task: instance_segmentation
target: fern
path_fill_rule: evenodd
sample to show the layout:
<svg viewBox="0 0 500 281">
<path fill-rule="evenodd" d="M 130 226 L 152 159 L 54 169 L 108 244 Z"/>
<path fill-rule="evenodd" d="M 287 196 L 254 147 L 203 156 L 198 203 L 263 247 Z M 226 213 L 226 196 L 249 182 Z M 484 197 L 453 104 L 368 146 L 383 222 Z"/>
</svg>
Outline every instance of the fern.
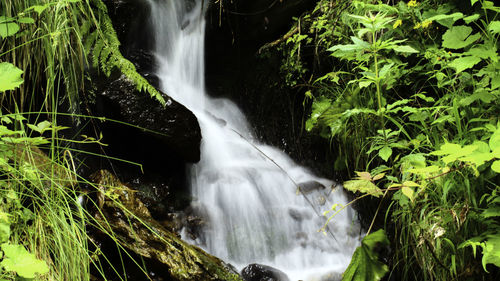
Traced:
<svg viewBox="0 0 500 281">
<path fill-rule="evenodd" d="M 134 65 L 122 55 L 119 49 L 120 45 L 117 35 L 110 18 L 107 12 L 107 8 L 101 0 L 91 0 L 94 7 L 91 12 L 95 24 L 94 30 L 86 23 L 82 24 L 80 29 L 83 34 L 84 39 L 84 45 L 86 56 L 92 55 L 92 62 L 93 66 L 100 69 L 108 78 L 115 67 L 130 80 L 134 83 L 137 89 L 149 93 L 154 98 L 158 100 L 162 105 L 166 104 L 165 100 L 159 91 L 154 87 L 141 75 L 137 71 Z"/>
</svg>

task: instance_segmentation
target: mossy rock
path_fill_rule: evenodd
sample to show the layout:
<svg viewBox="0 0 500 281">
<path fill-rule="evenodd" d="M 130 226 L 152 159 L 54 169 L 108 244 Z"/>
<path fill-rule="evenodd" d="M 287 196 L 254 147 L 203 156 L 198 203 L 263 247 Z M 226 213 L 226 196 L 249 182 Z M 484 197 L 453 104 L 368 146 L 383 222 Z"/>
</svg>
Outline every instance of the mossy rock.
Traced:
<svg viewBox="0 0 500 281">
<path fill-rule="evenodd" d="M 135 191 L 122 184 L 119 180 L 107 171 L 102 170 L 92 176 L 93 180 L 98 186 L 102 202 L 97 202 L 101 209 L 96 212 L 95 216 L 98 223 L 108 231 L 114 234 L 115 239 L 128 250 L 146 259 L 152 259 L 164 265 L 172 280 L 192 281 L 229 280 L 242 280 L 240 276 L 227 264 L 197 247 L 189 244 L 180 239 L 178 235 L 168 230 L 158 222 L 152 219 L 147 209 L 137 196 Z"/>
</svg>

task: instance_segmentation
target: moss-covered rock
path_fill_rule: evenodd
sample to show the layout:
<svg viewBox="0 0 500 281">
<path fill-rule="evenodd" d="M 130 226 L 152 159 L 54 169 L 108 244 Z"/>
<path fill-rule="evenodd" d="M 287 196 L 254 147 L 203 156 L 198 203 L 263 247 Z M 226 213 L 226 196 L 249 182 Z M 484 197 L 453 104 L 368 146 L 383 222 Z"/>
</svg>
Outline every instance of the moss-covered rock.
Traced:
<svg viewBox="0 0 500 281">
<path fill-rule="evenodd" d="M 142 260 L 151 261 L 163 268 L 156 273 L 163 271 L 165 275 L 162 280 L 202 281 L 219 280 L 242 280 L 239 276 L 230 266 L 219 259 L 206 253 L 200 248 L 190 245 L 179 238 L 177 234 L 168 230 L 158 222 L 152 219 L 147 209 L 136 195 L 135 191 L 122 184 L 109 172 L 102 170 L 93 175 L 93 179 L 98 186 L 99 191 L 98 204 L 101 208 L 97 210 L 95 215 L 97 222 L 109 232 L 113 234 L 115 240 L 125 247 L 127 251 L 139 256 Z"/>
</svg>

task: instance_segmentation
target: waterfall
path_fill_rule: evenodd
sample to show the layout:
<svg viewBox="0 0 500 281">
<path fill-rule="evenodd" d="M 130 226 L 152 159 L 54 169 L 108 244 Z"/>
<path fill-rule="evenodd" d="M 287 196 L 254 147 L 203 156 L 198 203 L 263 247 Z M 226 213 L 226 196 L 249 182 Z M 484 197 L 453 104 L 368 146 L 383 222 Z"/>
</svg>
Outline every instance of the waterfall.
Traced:
<svg viewBox="0 0 500 281">
<path fill-rule="evenodd" d="M 340 274 L 344 271 L 354 250 L 359 243 L 359 228 L 353 211 L 348 208 L 335 217 L 329 225 L 326 234 L 318 231 L 325 223 L 323 212 L 330 209 L 333 204 L 347 204 L 342 188 L 332 188 L 336 185 L 330 180 L 317 177 L 305 168 L 296 165 L 285 153 L 256 141 L 244 116 L 237 106 L 228 100 L 211 98 L 206 94 L 204 79 L 204 49 L 205 9 L 203 0 L 150 0 L 151 10 L 156 43 L 155 52 L 159 67 L 156 72 L 160 78 L 162 90 L 191 110 L 198 118 L 203 138 L 201 145 L 201 161 L 189 167 L 191 191 L 193 198 L 192 207 L 204 211 L 206 223 L 202 228 L 200 237 L 191 242 L 241 269 L 251 263 L 262 263 L 282 270 L 293 280 L 312 280 L 326 273 Z M 297 185 L 302 186 L 304 192 L 300 192 Z"/>
</svg>

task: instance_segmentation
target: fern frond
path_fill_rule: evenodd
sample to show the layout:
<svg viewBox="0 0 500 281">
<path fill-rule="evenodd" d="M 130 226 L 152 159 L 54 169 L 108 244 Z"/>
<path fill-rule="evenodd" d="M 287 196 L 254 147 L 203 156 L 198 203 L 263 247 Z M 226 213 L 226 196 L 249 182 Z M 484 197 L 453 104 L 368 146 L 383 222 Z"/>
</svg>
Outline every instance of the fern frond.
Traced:
<svg viewBox="0 0 500 281">
<path fill-rule="evenodd" d="M 137 71 L 134 65 L 122 55 L 119 49 L 120 42 L 107 12 L 107 9 L 102 0 L 92 0 L 96 14 L 95 30 L 89 33 L 86 37 L 84 45 L 86 55 L 92 54 L 92 65 L 100 70 L 108 77 L 114 68 L 118 69 L 124 75 L 133 83 L 139 91 L 143 91 L 149 93 L 151 97 L 157 99 L 162 105 L 166 104 L 165 100 L 159 91 L 154 87 L 141 75 Z"/>
</svg>

